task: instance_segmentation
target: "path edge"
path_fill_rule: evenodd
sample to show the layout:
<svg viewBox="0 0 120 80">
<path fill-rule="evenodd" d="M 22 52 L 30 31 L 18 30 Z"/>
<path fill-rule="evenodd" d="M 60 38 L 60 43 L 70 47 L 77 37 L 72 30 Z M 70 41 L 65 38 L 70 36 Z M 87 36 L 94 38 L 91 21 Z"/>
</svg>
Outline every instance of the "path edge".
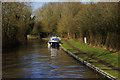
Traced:
<svg viewBox="0 0 120 80">
<path fill-rule="evenodd" d="M 80 58 L 74 54 L 67 50 L 61 45 L 62 50 L 64 51 L 75 59 L 82 63 L 88 67 L 94 70 L 108 78 L 112 80 L 118 80 L 118 79 L 114 77 L 106 72 L 105 72 L 102 70 L 87 62 Z"/>
</svg>

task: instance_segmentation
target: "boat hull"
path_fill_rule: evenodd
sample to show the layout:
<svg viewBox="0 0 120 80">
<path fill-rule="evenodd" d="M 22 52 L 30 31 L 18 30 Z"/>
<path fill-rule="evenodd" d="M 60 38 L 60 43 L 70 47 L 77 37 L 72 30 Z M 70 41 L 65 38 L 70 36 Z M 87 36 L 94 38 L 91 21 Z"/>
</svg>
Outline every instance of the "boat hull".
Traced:
<svg viewBox="0 0 120 80">
<path fill-rule="evenodd" d="M 58 42 L 48 42 L 48 46 L 51 47 L 60 47 L 60 43 Z"/>
</svg>

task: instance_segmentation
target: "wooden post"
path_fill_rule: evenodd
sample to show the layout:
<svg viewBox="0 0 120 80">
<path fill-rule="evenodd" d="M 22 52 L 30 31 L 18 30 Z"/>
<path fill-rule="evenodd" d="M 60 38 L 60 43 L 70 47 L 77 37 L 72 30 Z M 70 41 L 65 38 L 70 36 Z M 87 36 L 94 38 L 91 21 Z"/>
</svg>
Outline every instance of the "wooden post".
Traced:
<svg viewBox="0 0 120 80">
<path fill-rule="evenodd" d="M 84 37 L 84 42 L 86 45 L 87 42 L 86 37 Z"/>
</svg>

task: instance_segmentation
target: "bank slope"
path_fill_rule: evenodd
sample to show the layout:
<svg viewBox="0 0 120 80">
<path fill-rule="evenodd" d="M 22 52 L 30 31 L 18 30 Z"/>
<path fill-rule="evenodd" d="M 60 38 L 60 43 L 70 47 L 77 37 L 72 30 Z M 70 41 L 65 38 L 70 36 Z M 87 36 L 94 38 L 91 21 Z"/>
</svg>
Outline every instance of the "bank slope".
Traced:
<svg viewBox="0 0 120 80">
<path fill-rule="evenodd" d="M 120 72 L 118 64 L 118 60 L 119 54 L 110 52 L 102 49 L 96 48 L 94 48 L 88 45 L 75 41 L 71 40 L 73 41 L 69 40 L 62 40 L 62 44 L 63 42 L 62 46 L 67 50 L 71 52 L 80 58 L 90 63 L 100 69 L 104 71 L 118 79 L 120 79 L 119 76 Z"/>
</svg>

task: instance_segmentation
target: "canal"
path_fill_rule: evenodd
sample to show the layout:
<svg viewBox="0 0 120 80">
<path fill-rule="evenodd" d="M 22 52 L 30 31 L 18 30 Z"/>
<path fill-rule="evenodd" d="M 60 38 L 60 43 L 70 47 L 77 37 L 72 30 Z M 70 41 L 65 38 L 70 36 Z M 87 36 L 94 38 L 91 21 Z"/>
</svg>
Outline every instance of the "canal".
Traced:
<svg viewBox="0 0 120 80">
<path fill-rule="evenodd" d="M 73 58 L 64 52 L 61 48 L 57 49 L 53 48 L 48 48 L 47 45 L 47 41 L 35 40 L 29 40 L 27 43 L 27 45 L 21 46 L 10 51 L 2 54 L 2 63 L 3 61 L 2 68 L 2 77 L 5 78 L 80 78 L 85 79 L 96 78 L 103 78 L 105 77 L 101 75 L 92 70 L 81 63 L 77 61 Z"/>
</svg>

